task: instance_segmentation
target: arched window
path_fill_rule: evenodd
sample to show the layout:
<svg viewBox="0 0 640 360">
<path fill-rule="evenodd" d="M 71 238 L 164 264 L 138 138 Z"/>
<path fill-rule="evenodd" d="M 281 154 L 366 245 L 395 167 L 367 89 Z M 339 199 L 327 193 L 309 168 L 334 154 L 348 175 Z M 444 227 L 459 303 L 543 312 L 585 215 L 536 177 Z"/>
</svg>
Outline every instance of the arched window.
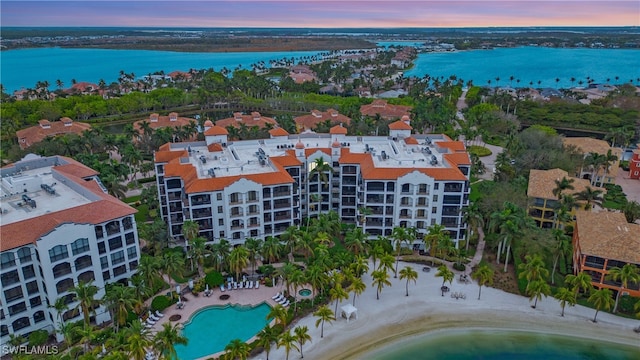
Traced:
<svg viewBox="0 0 640 360">
<path fill-rule="evenodd" d="M 75 266 L 75 270 L 77 271 L 83 269 L 87 267 L 92 266 L 92 263 L 91 256 L 87 255 L 85 255 L 76 259 L 74 264 Z"/>
<path fill-rule="evenodd" d="M 66 291 L 74 286 L 74 283 L 72 279 L 68 278 L 60 281 L 56 284 L 56 288 L 59 295 L 60 294 L 66 292 Z"/>
<path fill-rule="evenodd" d="M 42 321 L 45 320 L 45 316 L 44 311 L 38 311 L 33 315 L 34 323 L 37 323 Z"/>
<path fill-rule="evenodd" d="M 87 251 L 89 251 L 89 242 L 87 238 L 81 238 L 74 241 L 71 245 L 71 247 L 73 255 L 77 255 Z"/>
<path fill-rule="evenodd" d="M 4 252 L 0 255 L 1 263 L 1 268 L 3 269 L 14 266 L 15 264 L 15 257 L 13 253 L 11 252 Z"/>
<path fill-rule="evenodd" d="M 12 325 L 14 332 L 23 328 L 30 326 L 30 321 L 28 317 L 23 317 L 16 320 L 12 323 Z"/>
<path fill-rule="evenodd" d="M 88 283 L 90 281 L 95 280 L 95 277 L 93 271 L 88 271 L 83 273 L 78 276 L 78 282 L 82 282 L 81 281 Z"/>
<path fill-rule="evenodd" d="M 49 250 L 50 259 L 51 263 L 64 259 L 68 257 L 68 250 L 66 245 L 58 245 Z"/>
<path fill-rule="evenodd" d="M 17 252 L 17 254 L 22 264 L 32 261 L 32 257 L 31 250 L 29 247 L 21 247 Z"/>
<path fill-rule="evenodd" d="M 71 263 L 65 262 L 57 265 L 53 267 L 53 270 L 54 278 L 57 278 L 68 274 L 72 272 L 70 264 Z"/>
</svg>

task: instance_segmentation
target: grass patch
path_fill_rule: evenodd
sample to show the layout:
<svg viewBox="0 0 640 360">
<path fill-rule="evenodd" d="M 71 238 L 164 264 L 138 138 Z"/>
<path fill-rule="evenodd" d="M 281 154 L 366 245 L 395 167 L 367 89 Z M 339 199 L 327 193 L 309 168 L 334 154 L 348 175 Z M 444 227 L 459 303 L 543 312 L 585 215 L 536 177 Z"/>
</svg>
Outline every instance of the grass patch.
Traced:
<svg viewBox="0 0 640 360">
<path fill-rule="evenodd" d="M 141 197 L 140 195 L 136 195 L 134 196 L 128 197 L 123 200 L 124 202 L 129 204 L 134 203 L 138 201 L 140 201 Z"/>
<path fill-rule="evenodd" d="M 484 157 L 488 156 L 492 154 L 491 150 L 485 147 L 476 145 L 471 145 L 467 147 L 467 149 L 470 154 L 474 154 L 479 157 Z"/>
<path fill-rule="evenodd" d="M 136 208 L 138 211 L 134 216 L 137 223 L 142 223 L 147 221 L 149 216 L 149 212 L 148 205 L 144 204 L 137 207 Z"/>
</svg>

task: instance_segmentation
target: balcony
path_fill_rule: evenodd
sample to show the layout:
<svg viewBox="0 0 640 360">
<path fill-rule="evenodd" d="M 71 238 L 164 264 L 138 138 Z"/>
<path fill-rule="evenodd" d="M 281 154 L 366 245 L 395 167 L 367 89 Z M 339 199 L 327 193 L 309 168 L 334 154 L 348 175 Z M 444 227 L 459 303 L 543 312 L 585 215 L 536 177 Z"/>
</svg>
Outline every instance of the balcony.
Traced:
<svg viewBox="0 0 640 360">
<path fill-rule="evenodd" d="M 289 208 L 291 207 L 291 203 L 289 202 L 285 202 L 283 203 L 278 203 L 274 204 L 273 208 L 276 209 Z"/>
<path fill-rule="evenodd" d="M 458 184 L 460 185 L 445 185 L 444 188 L 444 192 L 453 192 L 457 193 L 458 192 L 462 192 L 463 188 L 462 184 Z"/>
<path fill-rule="evenodd" d="M 230 218 L 235 218 L 242 217 L 244 216 L 243 212 L 236 212 L 231 214 L 230 213 Z"/>
<path fill-rule="evenodd" d="M 291 196 L 291 192 L 289 191 L 276 191 L 273 193 L 273 197 L 280 197 Z"/>
</svg>

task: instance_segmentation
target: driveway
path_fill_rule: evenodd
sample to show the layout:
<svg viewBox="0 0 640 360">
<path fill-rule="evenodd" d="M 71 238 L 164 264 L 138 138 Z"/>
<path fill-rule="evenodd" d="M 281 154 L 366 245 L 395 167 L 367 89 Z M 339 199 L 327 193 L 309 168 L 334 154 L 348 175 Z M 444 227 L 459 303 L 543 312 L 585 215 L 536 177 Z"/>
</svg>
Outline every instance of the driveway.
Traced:
<svg viewBox="0 0 640 360">
<path fill-rule="evenodd" d="M 620 168 L 618 172 L 616 180 L 616 184 L 621 186 L 623 190 L 627 197 L 628 201 L 635 201 L 640 203 L 640 180 L 634 179 L 629 179 L 629 172 L 625 171 Z"/>
</svg>

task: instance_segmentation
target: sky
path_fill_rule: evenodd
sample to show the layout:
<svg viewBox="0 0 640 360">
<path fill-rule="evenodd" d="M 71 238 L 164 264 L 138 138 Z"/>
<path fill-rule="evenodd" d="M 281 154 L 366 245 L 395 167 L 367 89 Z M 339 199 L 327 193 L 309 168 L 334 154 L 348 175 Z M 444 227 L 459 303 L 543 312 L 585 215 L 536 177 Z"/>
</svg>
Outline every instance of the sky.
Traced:
<svg viewBox="0 0 640 360">
<path fill-rule="evenodd" d="M 23 0 L 18 1 L 2 0 L 0 4 L 0 22 L 2 26 L 86 26 L 143 27 L 268 27 L 303 28 L 364 28 L 433 27 L 506 27 L 529 26 L 640 26 L 640 0 L 442 0 L 386 0 L 354 0 L 332 1 L 302 0 L 216 0 L 182 1 L 145 0 L 131 1 L 93 0 L 60 1 L 56 0 L 41 1 Z"/>
</svg>

